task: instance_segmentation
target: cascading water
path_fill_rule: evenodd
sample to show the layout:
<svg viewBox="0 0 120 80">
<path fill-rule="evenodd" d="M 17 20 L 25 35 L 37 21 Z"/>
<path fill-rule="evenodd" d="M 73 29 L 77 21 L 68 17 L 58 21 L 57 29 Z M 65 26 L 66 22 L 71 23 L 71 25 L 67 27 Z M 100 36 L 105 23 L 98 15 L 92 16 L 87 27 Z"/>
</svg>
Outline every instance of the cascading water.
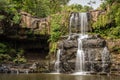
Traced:
<svg viewBox="0 0 120 80">
<path fill-rule="evenodd" d="M 61 51 L 62 50 L 58 49 L 57 54 L 57 59 L 54 66 L 56 72 L 59 73 L 60 71 L 59 67 L 60 61 L 60 57 Z"/>
<path fill-rule="evenodd" d="M 74 19 L 75 17 L 74 21 L 75 19 L 74 23 L 75 21 L 75 26 L 77 30 L 77 26 L 80 24 L 78 24 L 79 18 L 78 14 L 76 12 Z"/>
<path fill-rule="evenodd" d="M 68 41 L 71 37 L 71 32 L 72 34 L 71 28 L 74 17 L 75 17 L 74 14 L 71 14 L 69 27 L 69 34 Z"/>
<path fill-rule="evenodd" d="M 87 14 L 88 13 L 79 13 L 80 19 L 79 17 L 80 21 L 79 19 L 80 23 L 80 29 L 81 33 L 78 39 L 78 47 L 76 59 L 76 72 L 80 72 L 78 73 L 83 74 L 84 71 L 85 73 L 85 55 L 84 51 L 82 47 L 82 39 L 84 39 L 88 37 L 86 34 L 86 32 L 88 28 L 86 27 L 88 27 Z"/>
<path fill-rule="evenodd" d="M 69 37 L 68 38 L 69 40 L 73 32 L 74 33 L 73 31 L 72 33 L 72 28 L 74 28 L 78 31 L 80 32 L 80 37 L 83 38 L 87 38 L 86 32 L 88 32 L 88 20 L 87 13 L 72 13 L 70 18 L 69 31 Z M 79 28 L 78 29 L 78 27 L 79 27 Z"/>
<path fill-rule="evenodd" d="M 74 75 L 85 75 L 89 73 L 91 73 L 93 74 L 97 72 L 109 72 L 110 66 L 110 60 L 108 52 L 109 52 L 106 48 L 106 41 L 98 35 L 89 35 L 88 37 L 87 32 L 91 29 L 89 25 L 88 26 L 88 22 L 90 19 L 90 13 L 80 13 L 74 12 L 76 13 L 71 13 L 70 19 L 69 30 L 69 36 L 67 41 L 64 37 L 58 44 L 58 47 L 59 49 L 57 53 L 57 59 L 54 66 L 57 73 L 62 72 L 68 73 L 72 73 L 74 68 L 75 68 L 75 73 L 72 74 Z M 75 64 L 75 67 L 70 65 L 74 64 L 73 65 Z M 62 63 L 62 65 L 59 64 Z M 76 49 L 77 47 L 77 51 Z M 75 53 L 77 54 L 74 54 Z M 109 69 L 106 69 L 107 68 Z"/>
<path fill-rule="evenodd" d="M 105 72 L 106 69 L 105 69 L 107 62 L 108 64 L 108 59 L 106 58 L 109 58 L 109 51 L 107 47 L 104 47 L 102 54 L 101 52 L 102 64 L 102 72 Z"/>
<path fill-rule="evenodd" d="M 83 37 L 87 37 L 85 35 L 88 30 L 88 22 L 87 13 L 79 13 L 80 17 L 80 19 L 81 23 L 80 21 L 81 26 L 80 26 L 82 37 L 85 36 Z"/>
<path fill-rule="evenodd" d="M 84 52 L 82 48 L 82 41 L 79 37 L 78 42 L 78 47 L 76 59 L 76 72 L 83 72 L 84 70 L 84 60 L 85 62 L 84 56 Z"/>
<path fill-rule="evenodd" d="M 108 72 L 110 71 L 110 67 L 111 63 L 110 62 L 110 58 L 108 52 L 109 52 L 105 46 L 107 46 L 106 43 L 106 41 L 99 35 L 93 35 L 89 34 L 89 37 L 87 33 L 91 29 L 89 25 L 88 26 L 88 21 L 90 21 L 90 13 L 83 13 L 73 12 L 70 17 L 69 32 L 69 36 L 67 41 L 66 38 L 67 37 L 62 37 L 59 43 L 58 44 L 58 49 L 57 54 L 56 58 L 57 57 L 54 68 L 57 73 L 62 72 L 68 73 L 73 73 L 74 76 L 75 75 L 85 75 L 89 73 L 93 74 L 97 72 Z M 73 68 L 74 70 L 75 68 L 75 73 L 72 72 L 74 72 Z M 77 47 L 77 51 L 76 49 Z"/>
</svg>

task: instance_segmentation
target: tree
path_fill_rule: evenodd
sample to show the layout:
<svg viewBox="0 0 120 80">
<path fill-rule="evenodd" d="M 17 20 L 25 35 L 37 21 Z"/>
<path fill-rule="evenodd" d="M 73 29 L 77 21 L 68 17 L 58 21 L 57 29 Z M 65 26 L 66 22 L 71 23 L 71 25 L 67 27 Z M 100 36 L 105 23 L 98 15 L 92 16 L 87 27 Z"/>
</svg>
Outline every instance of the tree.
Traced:
<svg viewBox="0 0 120 80">
<path fill-rule="evenodd" d="M 49 6 L 51 10 L 51 13 L 56 13 L 61 11 L 62 7 L 63 6 L 67 4 L 70 0 L 50 0 L 50 2 Z"/>
<path fill-rule="evenodd" d="M 81 12 L 87 12 L 91 10 L 93 10 L 93 8 L 89 6 L 84 6 L 81 10 Z"/>
<path fill-rule="evenodd" d="M 108 37 L 111 37 L 111 38 L 120 38 L 119 34 L 120 35 L 120 19 L 119 16 L 120 16 L 120 7 L 119 6 L 120 6 L 120 0 L 104 0 L 104 2 L 101 5 L 100 7 L 101 7 L 101 9 L 103 9 L 106 10 L 105 14 L 104 15 L 100 15 L 97 22 L 94 23 L 94 25 L 93 25 L 95 29 L 94 29 L 98 33 L 102 34 L 102 35 L 108 36 Z M 96 27 L 94 25 L 96 25 Z M 109 34 L 108 34 L 109 33 Z"/>
</svg>

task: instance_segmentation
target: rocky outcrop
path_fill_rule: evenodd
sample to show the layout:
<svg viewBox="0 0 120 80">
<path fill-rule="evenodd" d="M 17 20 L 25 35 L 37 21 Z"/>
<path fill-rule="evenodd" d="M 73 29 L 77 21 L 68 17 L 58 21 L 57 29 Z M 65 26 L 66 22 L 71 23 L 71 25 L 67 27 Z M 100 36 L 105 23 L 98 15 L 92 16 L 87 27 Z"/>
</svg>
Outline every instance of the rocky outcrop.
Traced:
<svg viewBox="0 0 120 80">
<path fill-rule="evenodd" d="M 11 62 L 15 58 L 17 58 L 17 55 L 16 55 L 19 49 L 22 49 L 24 52 L 22 56 L 23 57 L 27 60 L 27 62 L 25 67 L 27 66 L 27 63 L 29 63 L 29 60 L 35 60 L 31 64 L 39 60 L 42 62 L 39 62 L 36 69 L 33 68 L 35 72 L 48 72 L 48 67 L 49 65 L 45 62 L 40 60 L 47 60 L 45 59 L 48 54 L 49 50 L 49 44 L 48 40 L 50 35 L 49 34 L 50 29 L 49 24 L 49 17 L 45 18 L 37 18 L 32 16 L 28 13 L 24 12 L 21 12 L 21 24 L 6 24 L 6 20 L 3 26 L 3 22 L 0 22 L 0 43 L 5 43 L 7 47 L 8 45 L 10 49 L 9 50 L 7 49 L 8 52 L 6 52 L 12 59 L 10 59 L 10 64 Z M 26 72 L 24 71 L 32 72 L 32 66 L 30 70 L 29 67 L 25 68 L 21 68 L 20 67 L 22 64 L 16 66 L 12 65 L 10 65 L 10 66 L 14 66 L 12 67 L 10 67 L 9 68 L 9 62 L 6 60 L 7 63 L 5 64 L 8 64 L 7 66 L 1 66 L 4 61 L 2 60 L 1 59 L 0 68 L 0 73 L 11 72 L 15 73 L 19 71 L 20 72 Z M 13 53 L 14 55 L 14 52 L 9 53 L 12 49 L 15 50 L 15 56 L 13 57 L 11 54 Z"/>
<path fill-rule="evenodd" d="M 103 67 L 102 62 L 102 53 L 105 46 L 107 46 L 106 43 L 106 41 L 98 35 L 91 35 L 87 38 L 82 40 L 83 44 L 83 46 L 82 46 L 84 51 L 85 57 L 85 71 L 101 72 L 104 70 L 102 69 L 106 69 L 103 71 L 108 72 L 110 71 L 110 64 L 111 66 L 110 58 L 110 54 L 104 56 L 106 57 L 105 64 Z M 76 56 L 78 45 L 78 40 L 77 42 L 78 35 L 72 35 L 75 37 L 71 37 L 71 39 L 69 40 L 66 39 L 59 41 L 58 45 L 58 49 L 62 50 L 61 51 L 60 60 L 60 72 L 63 73 L 71 73 L 75 72 L 75 68 Z"/>
<path fill-rule="evenodd" d="M 30 14 L 25 12 L 21 12 L 21 25 L 24 29 L 24 27 L 32 29 L 35 31 L 39 31 L 39 32 L 45 29 L 47 29 L 45 31 L 47 32 L 44 32 L 49 34 L 50 32 L 50 27 L 49 20 L 50 22 L 50 17 L 44 18 L 38 18 L 34 17 Z"/>
<path fill-rule="evenodd" d="M 105 11 L 99 10 L 92 10 L 94 11 L 90 11 L 92 21 L 96 22 L 98 19 L 99 15 L 102 15 L 106 13 Z"/>
<path fill-rule="evenodd" d="M 44 71 L 44 73 L 48 72 L 46 73 L 50 72 L 49 69 L 49 64 L 47 60 L 42 61 L 44 60 L 36 62 L 35 62 L 31 64 L 30 63 L 22 64 L 13 64 L 15 63 L 9 64 L 4 64 L 0 65 L 0 73 L 16 73 L 14 74 L 24 73 L 28 74 L 29 73 L 43 73 Z"/>
</svg>

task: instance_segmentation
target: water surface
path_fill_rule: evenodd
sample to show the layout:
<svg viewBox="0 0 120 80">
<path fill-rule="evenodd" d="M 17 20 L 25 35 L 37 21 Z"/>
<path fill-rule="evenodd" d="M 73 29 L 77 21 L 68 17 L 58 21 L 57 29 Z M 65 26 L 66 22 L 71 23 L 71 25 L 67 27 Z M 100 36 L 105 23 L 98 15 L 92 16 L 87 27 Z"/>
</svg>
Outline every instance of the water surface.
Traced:
<svg viewBox="0 0 120 80">
<path fill-rule="evenodd" d="M 17 74 L 19 75 L 15 74 L 0 74 L 0 80 L 120 80 L 120 76 L 116 76 L 110 75 L 111 76 L 103 75 L 75 75 L 61 74 Z"/>
</svg>

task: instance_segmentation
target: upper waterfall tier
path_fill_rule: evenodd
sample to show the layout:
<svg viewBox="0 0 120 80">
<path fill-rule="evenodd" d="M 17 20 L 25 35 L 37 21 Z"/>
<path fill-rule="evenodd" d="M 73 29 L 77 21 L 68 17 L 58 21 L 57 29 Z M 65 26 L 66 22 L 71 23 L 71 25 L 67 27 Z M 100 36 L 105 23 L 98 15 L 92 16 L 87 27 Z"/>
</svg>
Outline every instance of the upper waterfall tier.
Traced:
<svg viewBox="0 0 120 80">
<path fill-rule="evenodd" d="M 80 33 L 84 35 L 85 34 L 89 31 L 90 31 L 89 21 L 90 17 L 90 14 L 88 13 L 71 13 L 70 20 L 69 28 L 69 32 L 70 34 L 75 33 Z"/>
</svg>

